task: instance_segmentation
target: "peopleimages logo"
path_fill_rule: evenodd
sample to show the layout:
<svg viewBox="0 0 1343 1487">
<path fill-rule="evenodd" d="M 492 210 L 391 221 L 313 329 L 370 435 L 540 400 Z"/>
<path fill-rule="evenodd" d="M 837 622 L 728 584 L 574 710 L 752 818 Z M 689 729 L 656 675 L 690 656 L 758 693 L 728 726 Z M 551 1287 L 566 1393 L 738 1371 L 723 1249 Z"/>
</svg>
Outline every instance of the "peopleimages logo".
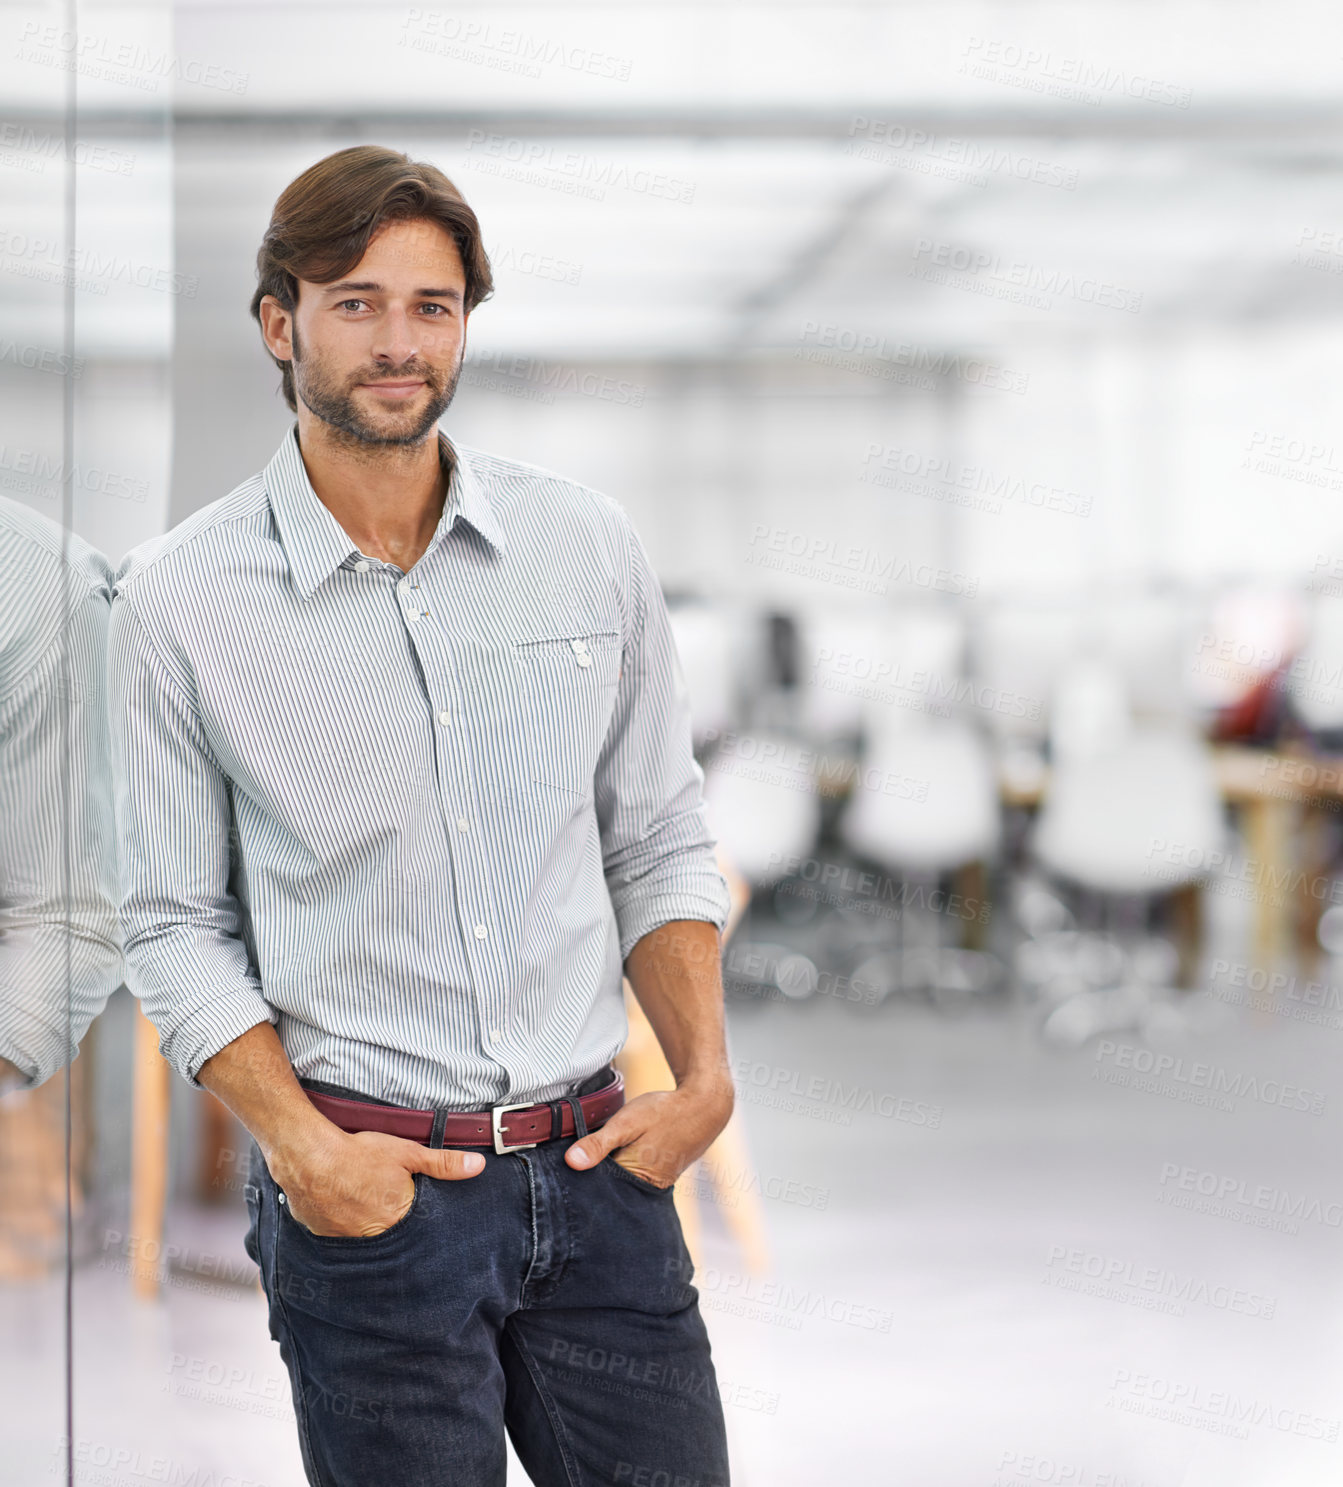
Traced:
<svg viewBox="0 0 1343 1487">
<path fill-rule="evenodd" d="M 0 442 L 0 487 L 31 494 L 53 497 L 63 488 L 67 478 L 74 489 L 144 503 L 148 492 L 148 481 L 97 466 L 66 465 L 62 460 L 54 460 L 42 451 L 15 448 Z"/>
<path fill-rule="evenodd" d="M 1028 375 L 974 357 L 906 342 L 893 341 L 879 333 L 848 328 L 833 322 L 806 321 L 803 326 L 800 345 L 795 353 L 798 357 L 830 364 L 836 362 L 832 353 L 853 358 L 853 370 L 869 370 L 874 363 L 936 377 L 953 379 L 986 388 L 1025 394 L 1029 381 Z"/>
<path fill-rule="evenodd" d="M 500 28 L 488 21 L 461 18 L 441 11 L 410 7 L 403 22 L 403 35 L 398 43 L 418 50 L 435 52 L 538 78 L 544 66 L 555 66 L 572 72 L 624 82 L 630 78 L 633 60 L 510 27 Z"/>
<path fill-rule="evenodd" d="M 1073 191 L 1079 182 L 1078 170 L 993 142 L 943 135 L 893 120 L 856 116 L 850 120 L 849 137 L 844 146 L 844 153 L 933 176 L 959 181 L 977 188 L 986 187 L 990 171 L 1020 181 Z"/>
<path fill-rule="evenodd" d="M 791 1095 L 807 1100 L 830 1104 L 860 1114 L 864 1113 L 929 1125 L 935 1129 L 940 1126 L 943 1107 L 856 1084 L 849 1086 L 842 1080 L 775 1065 L 743 1056 L 735 1059 L 732 1065 L 733 1078 L 743 1085 Z"/>
<path fill-rule="evenodd" d="M 1266 1428 L 1332 1444 L 1339 1440 L 1340 1422 L 1336 1417 L 1321 1417 L 1278 1399 L 1273 1400 L 1242 1396 L 1231 1389 L 1210 1388 L 1203 1383 L 1118 1369 L 1113 1376 L 1106 1405 L 1133 1413 L 1139 1413 L 1245 1439 L 1250 1427 Z M 1217 1429 L 1221 1424 L 1230 1427 L 1224 1431 Z"/>
<path fill-rule="evenodd" d="M 1183 110 L 1190 108 L 1192 89 L 1141 73 L 1130 73 L 1121 67 L 1080 56 L 1057 55 L 1049 51 L 994 38 L 971 36 L 963 49 L 959 73 L 1091 106 L 1098 106 L 1108 97 L 1121 97 Z"/>
<path fill-rule="evenodd" d="M 57 25 L 28 21 L 20 35 L 21 46 L 17 56 L 22 60 L 134 86 L 143 91 L 157 91 L 165 79 L 237 94 L 245 94 L 251 76 L 219 65 L 150 48 L 137 42 L 89 31 L 65 29 Z"/>
<path fill-rule="evenodd" d="M 1314 1115 L 1324 1114 L 1326 1095 L 1278 1080 L 1226 1069 L 1219 1066 L 1145 1048 L 1103 1040 L 1098 1044 L 1093 1077 L 1106 1081 L 1230 1111 L 1232 1099 L 1238 1098 Z"/>
<path fill-rule="evenodd" d="M 668 1258 L 664 1266 L 665 1274 L 677 1276 L 684 1284 L 694 1280 L 703 1303 L 714 1298 L 744 1304 L 738 1313 L 762 1321 L 771 1312 L 784 1314 L 799 1327 L 806 1318 L 821 1319 L 866 1330 L 890 1332 L 895 1317 L 892 1311 L 791 1284 L 787 1281 L 768 1280 L 756 1275 L 725 1271 L 713 1265 L 697 1269 L 694 1265 L 677 1258 Z M 730 1306 L 718 1306 L 718 1310 L 731 1310 Z"/>
<path fill-rule="evenodd" d="M 957 287 L 983 288 L 990 282 L 1003 292 L 997 296 L 1010 299 L 1020 295 L 1040 309 L 1050 309 L 1053 298 L 1066 298 L 1095 307 L 1137 313 L 1142 309 L 1143 292 L 1084 275 L 1078 276 L 1063 269 L 1017 260 L 1005 260 L 996 253 L 966 245 L 921 238 L 917 242 L 909 275 Z M 982 274 L 983 284 L 976 282 Z"/>
<path fill-rule="evenodd" d="M 861 476 L 866 482 L 998 514 L 1006 501 L 1083 517 L 1090 515 L 1093 497 L 1046 482 L 1007 474 L 978 465 L 968 464 L 924 451 L 887 445 L 874 441 L 867 444 Z"/>
<path fill-rule="evenodd" d="M 1104 1299 L 1144 1304 L 1151 1300 L 1169 1304 L 1150 1308 L 1183 1315 L 1185 1304 L 1198 1304 L 1255 1319 L 1272 1320 L 1276 1313 L 1276 1298 L 1241 1288 L 1213 1282 L 1158 1265 L 1145 1265 L 1124 1257 L 1062 1245 L 1052 1245 L 1049 1251 L 1045 1277 L 1047 1283 Z"/>
<path fill-rule="evenodd" d="M 505 379 L 533 384 L 547 395 L 556 393 L 588 396 L 623 406 L 642 407 L 647 393 L 645 385 L 593 371 L 544 360 L 532 356 L 486 351 L 472 354 L 464 360 L 464 368 L 471 372 L 497 372 Z M 553 401 L 553 397 L 547 396 L 545 401 Z"/>
<path fill-rule="evenodd" d="M 581 151 L 559 149 L 549 141 L 505 136 L 475 127 L 468 129 L 466 163 L 477 168 L 491 167 L 493 173 L 603 201 L 607 189 L 618 189 L 686 205 L 693 203 L 697 183 L 611 157 L 596 157 Z"/>
<path fill-rule="evenodd" d="M 1160 1179 L 1162 1202 L 1238 1219 L 1261 1215 L 1284 1219 L 1293 1225 L 1299 1222 L 1314 1222 L 1332 1228 L 1343 1228 L 1343 1201 L 1323 1199 L 1316 1195 L 1296 1193 L 1267 1184 L 1251 1182 L 1243 1178 L 1168 1162 L 1162 1165 Z"/>
<path fill-rule="evenodd" d="M 105 145 L 79 138 L 67 139 L 63 134 L 45 130 L 40 131 L 28 125 L 7 121 L 0 123 L 0 145 L 4 152 L 0 157 L 4 162 L 29 171 L 43 172 L 47 163 L 55 159 L 96 170 L 129 176 L 135 170 L 136 156 Z"/>
<path fill-rule="evenodd" d="M 85 1437 L 71 1438 L 61 1435 L 51 1454 L 58 1459 L 49 1470 L 64 1473 L 64 1463 L 58 1458 L 70 1457 L 80 1465 L 100 1469 L 97 1477 L 79 1473 L 81 1481 L 105 1483 L 118 1487 L 132 1477 L 149 1482 L 171 1483 L 179 1487 L 267 1487 L 261 1480 L 224 1471 L 220 1473 L 167 1455 L 150 1454 L 136 1447 L 127 1447 Z"/>
<path fill-rule="evenodd" d="M 904 584 L 974 597 L 978 589 L 978 579 L 925 563 L 915 562 L 861 543 L 844 543 L 831 536 L 808 533 L 756 522 L 745 560 L 753 565 L 813 578 L 843 587 L 884 594 L 890 584 Z"/>
<path fill-rule="evenodd" d="M 863 911 L 863 906 L 889 903 L 893 909 L 910 906 L 963 919 L 988 923 L 990 905 L 984 901 L 906 878 L 894 878 L 858 868 L 852 864 L 775 851 L 769 853 L 769 867 L 782 870 L 785 879 L 774 892 L 782 897 L 805 897 L 819 903 Z"/>
<path fill-rule="evenodd" d="M 31 370 L 58 375 L 68 375 L 76 379 L 81 376 L 87 360 L 81 356 L 73 356 L 66 352 L 30 345 L 21 345 L 12 339 L 0 339 L 0 360 Z"/>
<path fill-rule="evenodd" d="M 63 273 L 78 273 L 94 284 L 120 283 L 194 298 L 198 285 L 198 276 L 181 274 L 167 268 L 133 260 L 114 254 L 106 254 L 88 246 L 75 246 L 63 252 L 61 241 L 29 234 L 0 224 L 0 253 L 21 263 L 45 264 Z M 17 272 L 11 264 L 5 272 Z"/>
</svg>

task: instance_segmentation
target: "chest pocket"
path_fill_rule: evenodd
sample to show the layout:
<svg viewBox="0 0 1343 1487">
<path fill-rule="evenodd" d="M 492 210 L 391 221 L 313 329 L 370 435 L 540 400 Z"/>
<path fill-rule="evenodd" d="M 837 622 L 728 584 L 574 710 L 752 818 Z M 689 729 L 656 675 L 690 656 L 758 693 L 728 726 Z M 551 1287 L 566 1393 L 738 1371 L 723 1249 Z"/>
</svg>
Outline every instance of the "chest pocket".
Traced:
<svg viewBox="0 0 1343 1487">
<path fill-rule="evenodd" d="M 527 741 L 527 766 L 532 782 L 583 796 L 591 792 L 596 762 L 608 730 L 620 676 L 622 656 L 619 632 L 586 630 L 580 620 L 563 627 L 563 632 L 514 641 L 514 647 L 523 671 Z"/>
</svg>

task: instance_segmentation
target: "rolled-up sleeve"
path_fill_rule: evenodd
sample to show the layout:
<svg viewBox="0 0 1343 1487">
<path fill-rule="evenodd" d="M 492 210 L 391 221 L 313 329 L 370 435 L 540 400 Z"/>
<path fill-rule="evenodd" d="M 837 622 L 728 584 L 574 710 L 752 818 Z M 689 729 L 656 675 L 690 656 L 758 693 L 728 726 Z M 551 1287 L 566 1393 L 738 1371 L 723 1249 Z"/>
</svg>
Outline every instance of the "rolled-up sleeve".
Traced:
<svg viewBox="0 0 1343 1487">
<path fill-rule="evenodd" d="M 166 663 L 129 596 L 118 591 L 111 606 L 108 658 L 111 748 L 120 873 L 119 911 L 129 986 L 159 1033 L 161 1053 L 192 1084 L 202 1063 L 254 1026 L 278 1018 L 265 998 L 244 937 L 245 911 L 229 888 L 231 808 L 227 779 L 212 753 L 197 709 L 185 683 Z"/>
<path fill-rule="evenodd" d="M 727 883 L 717 866 L 703 799 L 703 773 L 694 758 L 689 700 L 663 596 L 639 537 L 622 511 L 616 508 L 627 549 L 631 622 L 623 644 L 621 671 L 611 723 L 595 771 L 595 804 L 602 844 L 604 872 L 618 927 L 622 963 L 640 938 L 662 925 L 677 920 L 705 920 L 724 930 L 730 905 Z"/>
</svg>

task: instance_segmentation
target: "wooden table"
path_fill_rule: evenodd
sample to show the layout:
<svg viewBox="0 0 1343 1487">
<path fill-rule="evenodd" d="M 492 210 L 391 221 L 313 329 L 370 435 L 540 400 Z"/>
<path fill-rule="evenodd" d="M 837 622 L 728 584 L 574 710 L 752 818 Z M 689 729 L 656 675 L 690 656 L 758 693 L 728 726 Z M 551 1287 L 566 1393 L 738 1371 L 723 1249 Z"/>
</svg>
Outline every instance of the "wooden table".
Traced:
<svg viewBox="0 0 1343 1487">
<path fill-rule="evenodd" d="M 1326 813 L 1343 808 L 1343 758 L 1312 755 L 1292 749 L 1270 750 L 1239 745 L 1215 745 L 1211 751 L 1219 794 L 1241 814 L 1252 877 L 1255 912 L 1252 952 L 1256 967 L 1275 967 L 1295 939 L 1298 953 L 1310 964 L 1318 954 L 1317 927 L 1324 900 L 1313 892 L 1324 880 L 1324 832 L 1320 829 Z M 1000 781 L 1000 796 L 1005 806 L 1036 809 L 1048 792 L 1049 772 L 1045 766 L 1036 779 L 1005 778 Z"/>
<path fill-rule="evenodd" d="M 1248 854 L 1253 864 L 1256 911 L 1254 942 L 1255 965 L 1266 968 L 1277 965 L 1294 939 L 1305 970 L 1318 960 L 1317 926 L 1331 888 L 1327 872 L 1325 819 L 1343 804 L 1343 759 L 1288 749 L 1278 751 L 1222 745 L 1214 750 L 1219 786 L 1224 798 L 1242 812 Z"/>
</svg>

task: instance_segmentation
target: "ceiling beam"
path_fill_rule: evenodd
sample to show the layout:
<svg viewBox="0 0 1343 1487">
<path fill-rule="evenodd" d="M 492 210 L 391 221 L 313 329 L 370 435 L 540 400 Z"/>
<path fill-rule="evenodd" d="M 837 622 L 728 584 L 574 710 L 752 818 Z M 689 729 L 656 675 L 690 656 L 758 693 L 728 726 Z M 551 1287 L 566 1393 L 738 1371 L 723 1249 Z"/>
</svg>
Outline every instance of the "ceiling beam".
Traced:
<svg viewBox="0 0 1343 1487">
<path fill-rule="evenodd" d="M 641 108 L 520 110 L 515 108 L 405 109 L 314 106 L 310 108 L 203 110 L 177 108 L 171 112 L 171 127 L 179 134 L 334 136 L 404 134 L 466 135 L 473 129 L 522 138 L 543 136 L 741 140 L 844 141 L 866 130 L 868 120 L 942 137 L 1031 137 L 1058 141 L 1181 140 L 1242 141 L 1261 144 L 1308 140 L 1334 147 L 1343 139 L 1343 104 L 1334 98 L 1316 101 L 1208 106 L 1185 110 L 1150 107 L 1104 112 L 1090 109 L 1042 110 L 931 109 L 878 100 L 843 108 Z M 89 109 L 77 112 L 78 130 L 163 129 L 167 111 Z M 64 116 L 59 110 L 22 110 L 5 110 L 0 122 L 58 125 Z"/>
</svg>

